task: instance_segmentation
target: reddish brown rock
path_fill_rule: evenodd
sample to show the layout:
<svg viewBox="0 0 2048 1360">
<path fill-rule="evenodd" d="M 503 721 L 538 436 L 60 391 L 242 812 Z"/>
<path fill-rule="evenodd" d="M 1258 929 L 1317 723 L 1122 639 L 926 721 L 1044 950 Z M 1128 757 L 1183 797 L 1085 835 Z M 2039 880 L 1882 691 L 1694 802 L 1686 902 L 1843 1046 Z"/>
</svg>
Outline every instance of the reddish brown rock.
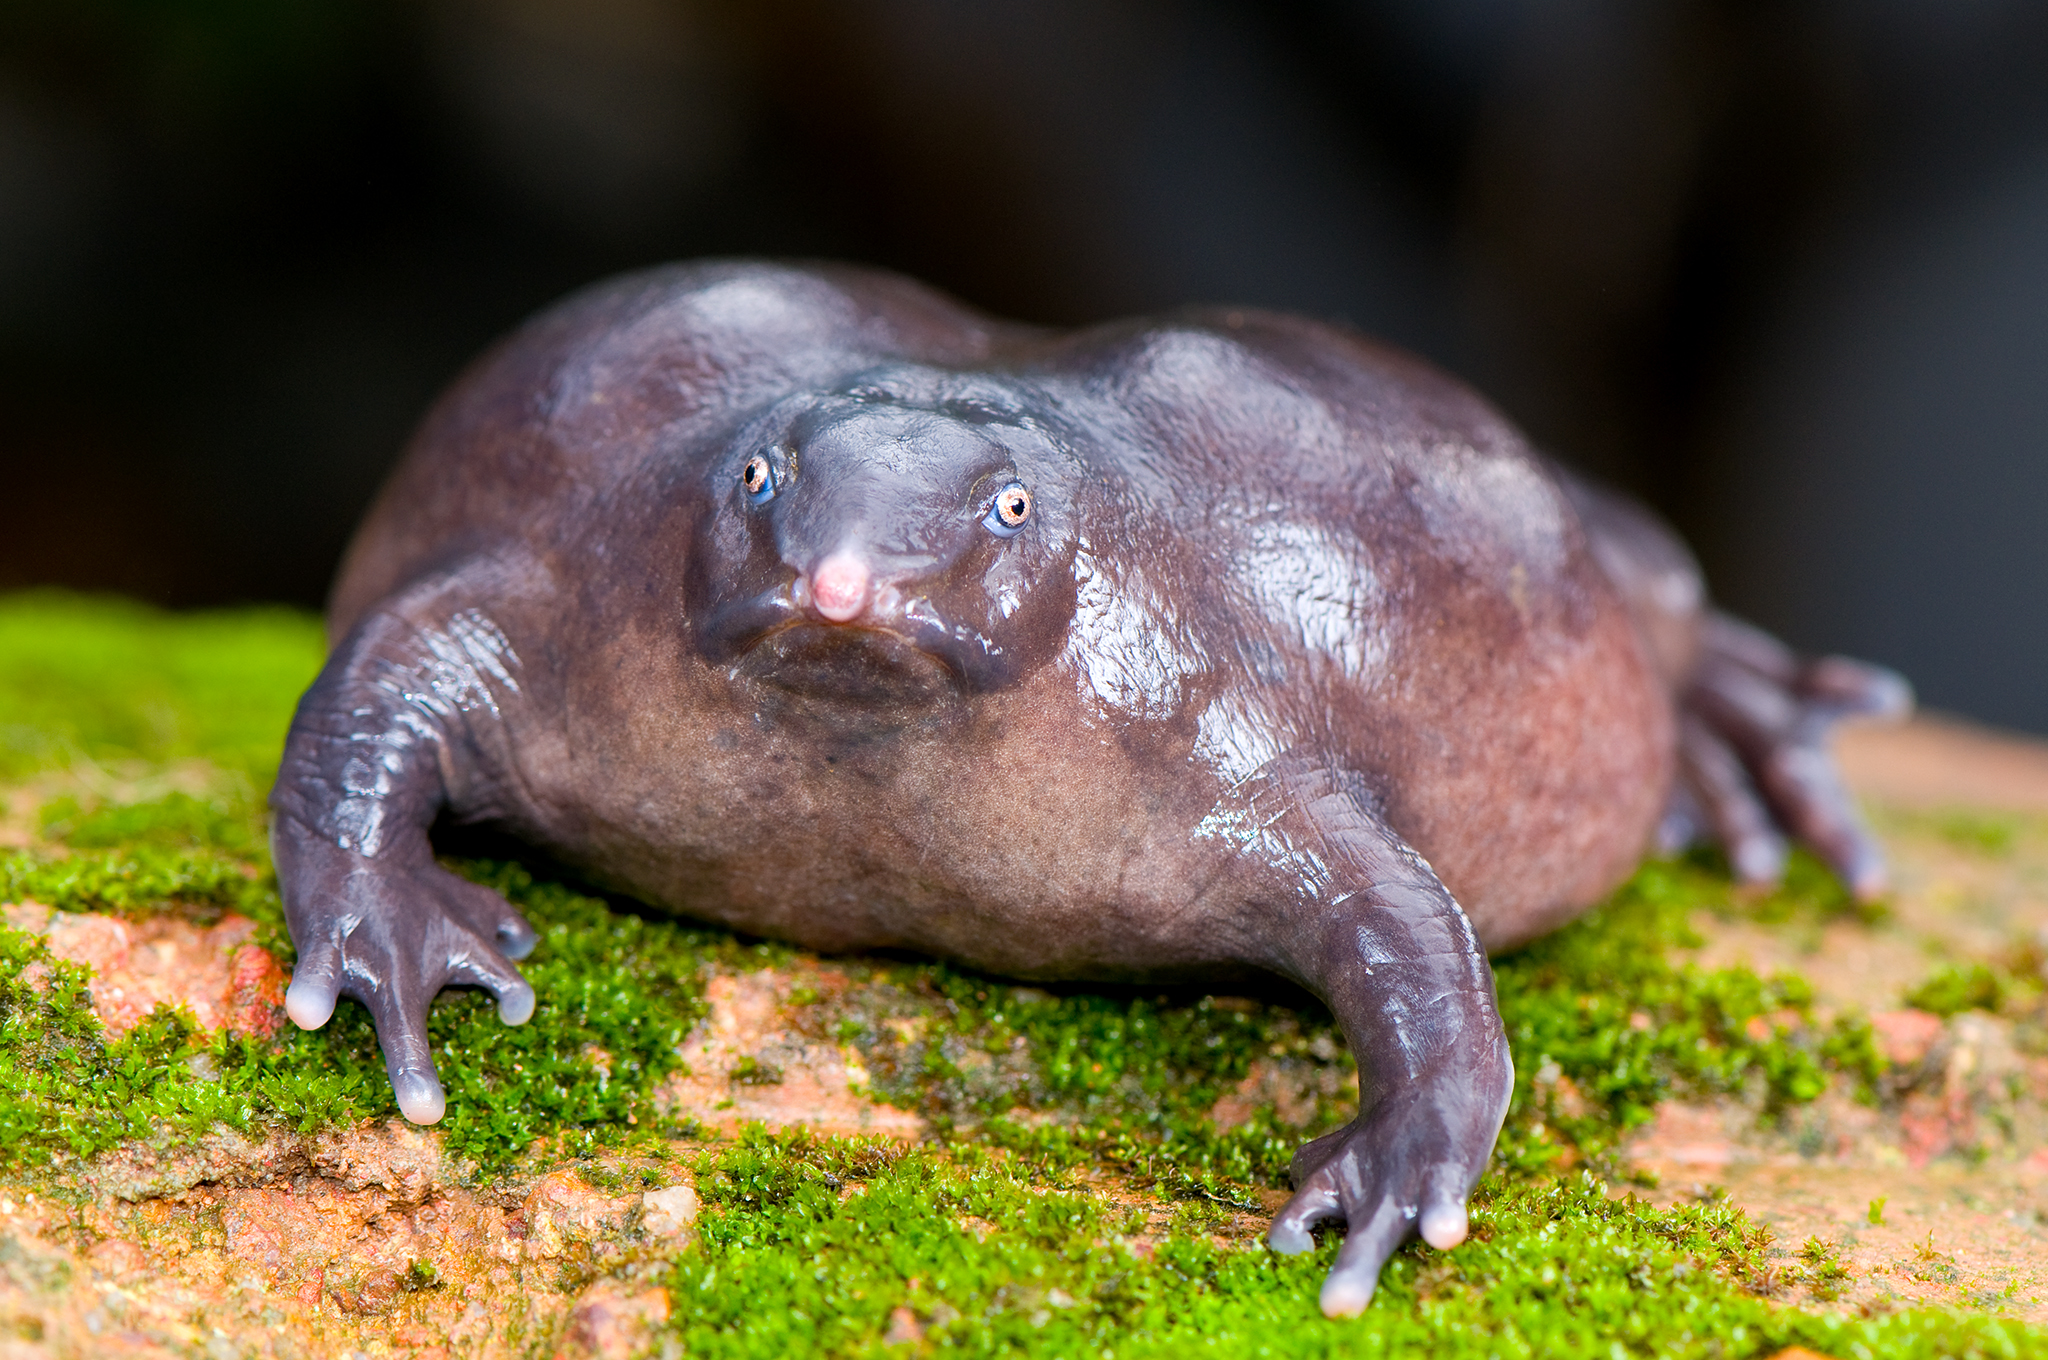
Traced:
<svg viewBox="0 0 2048 1360">
<path fill-rule="evenodd" d="M 1869 1018 L 1880 1049 L 1887 1061 L 1896 1067 L 1913 1067 L 1922 1061 L 1943 1033 L 1944 1023 L 1940 1017 L 1925 1011 L 1905 1009 L 1875 1013 Z"/>
<path fill-rule="evenodd" d="M 639 1353 L 649 1334 L 670 1316 L 667 1292 L 659 1287 L 630 1293 L 614 1282 L 602 1282 L 589 1288 L 579 1299 L 573 1311 L 559 1356 L 620 1360 Z"/>
<path fill-rule="evenodd" d="M 790 1012 L 791 977 L 782 971 L 766 969 L 752 974 L 714 976 L 705 989 L 710 1012 L 681 1046 L 687 1072 L 671 1080 L 658 1096 L 665 1109 L 690 1116 L 713 1128 L 730 1129 L 751 1121 L 777 1128 L 798 1124 L 831 1134 L 878 1134 L 903 1138 L 920 1138 L 926 1126 L 919 1116 L 869 1099 L 866 1069 L 852 1047 L 804 1035 Z"/>
<path fill-rule="evenodd" d="M 1984 807 L 2048 813 L 2048 741 L 1996 731 L 1948 717 L 1924 713 L 1903 724 L 1845 727 L 1837 738 L 1836 754 L 1846 780 L 1860 795 L 1903 807 Z"/>
<path fill-rule="evenodd" d="M 519 1208 L 524 1231 L 526 1256 L 537 1258 L 560 1257 L 566 1242 L 620 1233 L 639 1200 L 639 1195 L 610 1196 L 587 1185 L 573 1169 L 551 1172 L 536 1183 Z"/>
<path fill-rule="evenodd" d="M 98 913 L 56 912 L 34 901 L 7 905 L 4 919 L 15 928 L 43 935 L 53 957 L 82 965 L 92 972 L 88 986 L 95 1012 L 111 1037 L 127 1032 L 161 1005 L 186 1008 L 199 1028 L 265 1036 L 278 1032 L 288 976 L 268 951 L 249 942 L 257 927 L 249 919 L 229 913 L 209 928 L 169 915 L 130 921 Z"/>
<path fill-rule="evenodd" d="M 696 1190 L 686 1183 L 646 1193 L 643 1197 L 643 1230 L 651 1238 L 664 1241 L 681 1242 L 691 1239 L 701 1206 Z"/>
<path fill-rule="evenodd" d="M 905 1306 L 898 1306 L 891 1311 L 889 1326 L 883 1338 L 883 1344 L 889 1346 L 904 1346 L 915 1345 L 923 1340 L 925 1329 L 911 1309 Z"/>
<path fill-rule="evenodd" d="M 225 1002 L 225 1026 L 232 1033 L 268 1039 L 277 1033 L 284 1017 L 283 1007 L 289 975 L 269 951 L 254 945 L 243 945 L 234 955 L 230 965 Z"/>
<path fill-rule="evenodd" d="M 0 1236 L 15 1243 L 0 1281 L 0 1313 L 36 1345 L 0 1353 L 5 1359 L 83 1356 L 181 1357 L 201 1353 L 224 1335 L 237 1355 L 276 1357 L 359 1353 L 508 1359 L 532 1355 L 619 1356 L 643 1353 L 668 1313 L 667 1296 L 636 1281 L 688 1241 L 635 1231 L 651 1215 L 637 1193 L 606 1194 L 565 1168 L 527 1184 L 475 1189 L 440 1156 L 435 1135 L 372 1125 L 332 1136 L 217 1143 L 206 1157 L 163 1168 L 179 1188 L 128 1200 L 109 1194 L 81 1209 L 19 1189 L 0 1189 Z M 670 1185 L 654 1207 L 682 1215 L 695 1191 L 669 1168 Z M 136 1191 L 139 1156 L 108 1179 Z"/>
<path fill-rule="evenodd" d="M 1661 1178 L 1687 1180 L 1720 1175 L 1742 1155 L 1730 1126 L 1730 1112 L 1717 1105 L 1696 1105 L 1666 1100 L 1657 1106 L 1653 1120 L 1630 1140 L 1630 1158 L 1638 1166 L 1652 1171 Z"/>
<path fill-rule="evenodd" d="M 1209 1114 L 1219 1131 L 1227 1131 L 1246 1123 L 1259 1108 L 1272 1105 L 1278 1123 L 1289 1128 L 1305 1128 L 1325 1122 L 1326 1115 L 1337 1107 L 1355 1105 L 1357 1086 L 1355 1072 L 1329 1065 L 1291 1058 L 1254 1060 L 1242 1082 L 1213 1106 Z"/>
</svg>

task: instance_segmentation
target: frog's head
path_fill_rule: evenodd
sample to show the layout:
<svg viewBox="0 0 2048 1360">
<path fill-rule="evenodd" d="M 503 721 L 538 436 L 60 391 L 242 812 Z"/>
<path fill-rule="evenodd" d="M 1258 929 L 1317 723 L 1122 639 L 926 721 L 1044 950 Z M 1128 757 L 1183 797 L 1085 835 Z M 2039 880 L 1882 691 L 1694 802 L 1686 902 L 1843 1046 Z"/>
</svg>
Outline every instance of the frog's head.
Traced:
<svg viewBox="0 0 2048 1360">
<path fill-rule="evenodd" d="M 697 540 L 698 638 L 706 654 L 785 688 L 861 700 L 908 697 L 939 684 L 982 690 L 1005 685 L 1058 652 L 1074 607 L 1073 551 L 1075 498 L 1088 484 L 1079 463 L 1042 418 L 1047 403 L 1025 386 L 906 365 L 870 370 L 832 389 L 786 399 L 749 425 L 707 470 L 714 522 Z"/>
</svg>

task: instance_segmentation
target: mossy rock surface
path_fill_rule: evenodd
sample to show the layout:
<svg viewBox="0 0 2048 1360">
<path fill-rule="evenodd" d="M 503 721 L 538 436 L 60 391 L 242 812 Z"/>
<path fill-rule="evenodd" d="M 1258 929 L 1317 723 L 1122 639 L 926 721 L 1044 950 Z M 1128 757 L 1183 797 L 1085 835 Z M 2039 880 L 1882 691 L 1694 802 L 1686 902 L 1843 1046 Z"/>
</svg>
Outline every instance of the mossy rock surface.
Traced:
<svg viewBox="0 0 2048 1360">
<path fill-rule="evenodd" d="M 1363 1319 L 1322 1319 L 1315 1293 L 1338 1239 L 1301 1259 L 1274 1257 L 1259 1240 L 1297 1144 L 1349 1117 L 1357 1078 L 1329 1017 L 1303 998 L 1032 987 L 902 958 L 825 959 L 669 919 L 510 862 L 455 862 L 526 909 L 543 936 L 526 969 L 542 1000 L 531 1024 L 507 1029 L 479 994 L 446 994 L 430 1019 L 451 1113 L 432 1134 L 397 1122 L 369 1023 L 352 1003 L 315 1034 L 279 1022 L 291 956 L 267 857 L 262 802 L 292 705 L 322 659 L 317 622 L 276 610 L 175 617 L 116 602 L 33 594 L 0 606 L 0 1164 L 0 1317 L 27 1353 L 90 1354 L 109 1336 L 137 1354 L 902 1354 L 945 1350 L 1016 1355 L 1571 1354 L 1771 1355 L 1793 1344 L 1834 1355 L 2048 1354 L 2024 1240 L 2006 1275 L 1935 1238 L 1866 1260 L 1918 1201 L 1902 1189 L 1890 1223 L 1785 1236 L 1720 1188 L 1771 1169 L 1823 1176 L 1912 1168 L 2028 1188 L 2038 1137 L 2039 964 L 2012 924 L 1934 958 L 1879 995 L 1803 975 L 1842 941 L 1927 933 L 1917 907 L 1859 912 L 1810 861 L 1770 897 L 1738 895 L 1708 859 L 1653 863 L 1586 920 L 1496 965 L 1518 1073 L 1515 1105 L 1463 1248 L 1400 1252 Z M 1955 811 L 1883 813 L 1891 840 L 1980 868 L 2021 898 L 2048 851 L 2039 817 Z M 1911 1123 L 1931 1098 L 1941 1129 Z"/>
</svg>

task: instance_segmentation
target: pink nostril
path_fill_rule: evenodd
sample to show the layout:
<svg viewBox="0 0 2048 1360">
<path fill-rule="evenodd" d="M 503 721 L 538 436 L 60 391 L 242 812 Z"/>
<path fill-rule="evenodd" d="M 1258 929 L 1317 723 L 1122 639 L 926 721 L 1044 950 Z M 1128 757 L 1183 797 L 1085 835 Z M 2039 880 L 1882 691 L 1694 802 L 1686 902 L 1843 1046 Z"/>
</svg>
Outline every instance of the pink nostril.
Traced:
<svg viewBox="0 0 2048 1360">
<path fill-rule="evenodd" d="M 839 552 L 825 559 L 811 572 L 811 592 L 814 606 L 825 618 L 837 622 L 847 622 L 859 616 L 868 606 L 871 576 L 865 563 L 851 553 Z"/>
</svg>

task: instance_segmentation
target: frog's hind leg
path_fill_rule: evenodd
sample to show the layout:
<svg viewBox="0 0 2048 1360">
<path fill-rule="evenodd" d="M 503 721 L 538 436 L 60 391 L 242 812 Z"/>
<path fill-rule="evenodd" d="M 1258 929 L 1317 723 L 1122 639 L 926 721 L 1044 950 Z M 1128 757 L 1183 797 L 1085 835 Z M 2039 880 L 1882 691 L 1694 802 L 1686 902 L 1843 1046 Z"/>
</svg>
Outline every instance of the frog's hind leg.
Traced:
<svg viewBox="0 0 2048 1360">
<path fill-rule="evenodd" d="M 1864 826 L 1827 747 L 1833 726 L 1847 717 L 1902 718 L 1913 705 L 1910 686 L 1892 671 L 1841 657 L 1802 658 L 1768 634 L 1732 617 L 1710 609 L 1700 621 L 1700 656 L 1681 699 L 1680 740 L 1681 799 L 1690 794 L 1693 815 L 1723 844 L 1739 877 L 1748 882 L 1775 882 L 1784 872 L 1787 832 L 1813 847 L 1861 899 L 1882 894 L 1887 882 L 1882 851 Z M 1666 841 L 1680 839 L 1687 809 L 1680 800 L 1666 828 Z"/>
<path fill-rule="evenodd" d="M 1627 603 L 1651 659 L 1678 703 L 1679 772 L 1659 835 L 1660 848 L 1671 852 L 1703 838 L 1723 845 L 1738 876 L 1748 883 L 1774 883 L 1783 876 L 1789 836 L 1810 844 L 1861 898 L 1882 893 L 1886 882 L 1882 855 L 1843 787 L 1827 744 L 1833 725 L 1850 716 L 1900 718 L 1912 709 L 1911 689 L 1901 677 L 1884 669 L 1840 657 L 1802 658 L 1770 635 L 1708 606 L 1698 568 L 1682 541 L 1645 507 L 1561 468 L 1553 469 L 1573 505 L 1597 562 Z"/>
</svg>

